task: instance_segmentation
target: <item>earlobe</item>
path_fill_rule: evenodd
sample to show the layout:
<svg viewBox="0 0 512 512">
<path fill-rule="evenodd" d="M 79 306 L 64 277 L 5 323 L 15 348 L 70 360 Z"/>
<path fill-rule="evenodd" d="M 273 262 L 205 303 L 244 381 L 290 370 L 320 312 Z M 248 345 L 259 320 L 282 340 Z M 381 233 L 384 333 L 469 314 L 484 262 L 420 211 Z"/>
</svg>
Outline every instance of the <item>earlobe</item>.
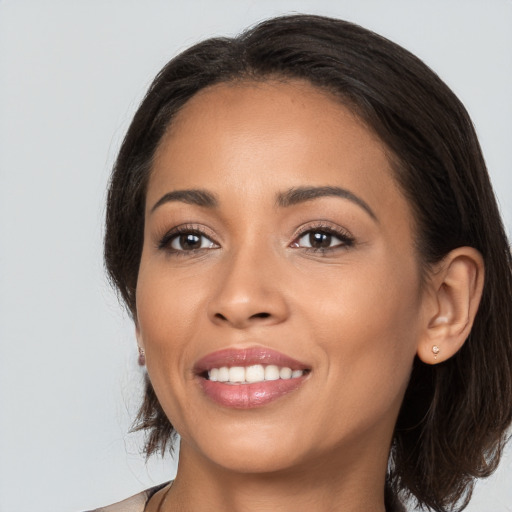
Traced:
<svg viewBox="0 0 512 512">
<path fill-rule="evenodd" d="M 139 366 L 145 366 L 146 362 L 145 353 L 144 349 L 139 345 L 138 348 L 139 354 L 138 358 L 138 362 Z"/>
<path fill-rule="evenodd" d="M 427 312 L 421 338 L 418 345 L 418 357 L 427 364 L 436 364 L 452 357 L 462 346 L 470 333 L 482 294 L 484 279 L 484 263 L 480 252 L 470 247 L 461 247 L 452 251 L 438 264 L 433 272 L 427 285 L 429 289 L 425 299 Z"/>
</svg>

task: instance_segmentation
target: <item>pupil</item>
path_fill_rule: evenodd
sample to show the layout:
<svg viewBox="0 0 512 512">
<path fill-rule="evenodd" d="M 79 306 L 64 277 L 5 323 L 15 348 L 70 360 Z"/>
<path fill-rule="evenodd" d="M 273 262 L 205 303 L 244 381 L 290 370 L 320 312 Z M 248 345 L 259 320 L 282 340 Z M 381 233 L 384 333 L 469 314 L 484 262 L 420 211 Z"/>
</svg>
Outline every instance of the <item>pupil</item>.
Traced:
<svg viewBox="0 0 512 512">
<path fill-rule="evenodd" d="M 309 241 L 311 246 L 315 248 L 322 248 L 329 247 L 331 243 L 332 236 L 330 234 L 319 232 L 315 232 L 310 234 L 310 239 Z"/>
<path fill-rule="evenodd" d="M 184 235 L 180 235 L 180 244 L 183 249 L 195 249 L 200 247 L 201 245 L 200 237 L 198 235 L 192 234 L 182 234 Z"/>
</svg>

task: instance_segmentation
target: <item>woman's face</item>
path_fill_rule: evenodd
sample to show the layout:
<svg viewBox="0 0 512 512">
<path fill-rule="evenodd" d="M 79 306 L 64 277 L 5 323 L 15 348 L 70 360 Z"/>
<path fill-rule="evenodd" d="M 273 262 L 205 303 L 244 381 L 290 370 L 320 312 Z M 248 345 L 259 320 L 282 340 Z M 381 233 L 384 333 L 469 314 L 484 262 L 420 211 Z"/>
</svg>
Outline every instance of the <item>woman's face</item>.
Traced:
<svg viewBox="0 0 512 512">
<path fill-rule="evenodd" d="M 223 84 L 201 91 L 184 106 L 160 145 L 148 185 L 144 243 L 137 288 L 137 333 L 146 353 L 147 368 L 159 401 L 182 438 L 181 453 L 237 471 L 270 471 L 310 464 L 314 460 L 344 464 L 363 457 L 386 460 L 395 420 L 405 390 L 420 335 L 422 300 L 418 263 L 413 246 L 413 221 L 410 209 L 394 180 L 382 143 L 348 109 L 307 83 L 265 83 Z"/>
</svg>

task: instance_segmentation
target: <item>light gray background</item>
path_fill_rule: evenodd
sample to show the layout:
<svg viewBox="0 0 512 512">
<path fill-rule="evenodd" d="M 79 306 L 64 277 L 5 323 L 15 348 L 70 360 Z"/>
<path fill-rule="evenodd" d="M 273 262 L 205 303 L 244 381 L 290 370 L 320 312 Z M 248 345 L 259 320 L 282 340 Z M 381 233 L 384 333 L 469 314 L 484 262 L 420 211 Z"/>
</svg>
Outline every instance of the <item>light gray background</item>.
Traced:
<svg viewBox="0 0 512 512">
<path fill-rule="evenodd" d="M 436 70 L 464 101 L 477 127 L 509 233 L 512 229 L 512 2 L 508 0 L 367 1 L 343 0 L 201 1 L 83 0 L 0 0 L 0 512 L 72 512 L 110 503 L 173 476 L 174 462 L 154 460 L 146 466 L 139 454 L 140 436 L 126 434 L 140 398 L 141 371 L 137 368 L 133 328 L 105 281 L 102 265 L 102 240 L 105 190 L 111 164 L 134 110 L 153 76 L 172 55 L 207 36 L 231 34 L 268 16 L 295 11 L 331 15 L 355 21 L 388 37 L 410 49 Z M 479 486 L 469 512 L 512 511 L 512 453 L 508 453 L 496 475 Z"/>
</svg>

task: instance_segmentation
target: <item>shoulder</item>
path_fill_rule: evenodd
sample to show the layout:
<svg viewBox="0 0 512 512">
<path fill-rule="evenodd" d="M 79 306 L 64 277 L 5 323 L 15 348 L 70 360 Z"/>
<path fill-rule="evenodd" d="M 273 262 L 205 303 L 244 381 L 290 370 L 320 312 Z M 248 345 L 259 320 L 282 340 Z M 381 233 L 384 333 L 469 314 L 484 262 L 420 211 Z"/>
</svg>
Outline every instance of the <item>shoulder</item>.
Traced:
<svg viewBox="0 0 512 512">
<path fill-rule="evenodd" d="M 146 504 L 153 495 L 168 484 L 169 482 L 164 483 L 148 489 L 131 497 L 117 503 L 105 507 L 101 507 L 88 512 L 143 512 Z"/>
</svg>

